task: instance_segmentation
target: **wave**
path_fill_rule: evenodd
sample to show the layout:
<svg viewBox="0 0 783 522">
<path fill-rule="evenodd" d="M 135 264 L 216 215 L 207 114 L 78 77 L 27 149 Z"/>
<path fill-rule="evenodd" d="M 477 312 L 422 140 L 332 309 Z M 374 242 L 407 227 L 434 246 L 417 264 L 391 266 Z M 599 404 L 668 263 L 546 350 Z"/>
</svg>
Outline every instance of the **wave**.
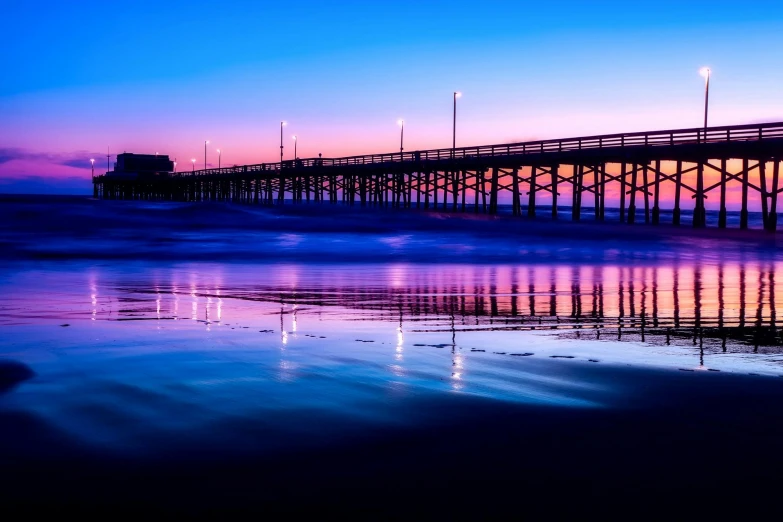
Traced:
<svg viewBox="0 0 783 522">
<path fill-rule="evenodd" d="M 714 229 L 695 230 L 689 227 L 626 225 L 617 223 L 616 210 L 607 209 L 607 222 L 534 220 L 511 217 L 509 208 L 502 208 L 500 215 L 407 210 L 324 204 L 290 204 L 269 207 L 229 204 L 120 201 L 99 201 L 84 197 L 3 196 L 0 200 L 0 259 L 106 259 L 260 261 L 266 260 L 334 262 L 357 261 L 472 262 L 568 262 L 584 260 L 618 263 L 646 259 L 721 258 L 746 255 L 776 257 L 779 235 L 756 230 Z M 750 216 L 754 226 L 760 225 L 760 214 Z M 730 222 L 739 216 L 730 212 Z M 566 217 L 568 208 L 559 211 Z M 550 214 L 542 208 L 541 215 Z"/>
</svg>

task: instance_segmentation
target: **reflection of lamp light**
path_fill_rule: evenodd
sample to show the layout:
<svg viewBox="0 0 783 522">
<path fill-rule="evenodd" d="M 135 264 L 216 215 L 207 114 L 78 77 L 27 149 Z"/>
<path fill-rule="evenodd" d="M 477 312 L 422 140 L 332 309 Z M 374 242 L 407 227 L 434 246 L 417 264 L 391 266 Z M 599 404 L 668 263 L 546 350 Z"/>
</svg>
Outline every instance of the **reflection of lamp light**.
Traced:
<svg viewBox="0 0 783 522">
<path fill-rule="evenodd" d="M 297 315 L 296 317 L 297 306 L 295 303 L 292 308 L 293 312 L 292 317 L 292 333 L 295 333 L 297 330 Z"/>
<path fill-rule="evenodd" d="M 90 281 L 91 299 L 91 320 L 94 321 L 96 320 L 97 312 L 97 287 L 94 281 L 92 280 Z"/>
<path fill-rule="evenodd" d="M 174 298 L 174 319 L 177 320 L 179 319 L 178 315 L 179 301 L 178 290 L 175 284 L 172 289 L 172 294 Z"/>
<path fill-rule="evenodd" d="M 192 320 L 197 320 L 197 305 L 198 299 L 196 293 L 196 288 L 192 284 L 191 289 L 191 297 L 193 298 L 192 307 Z"/>
<path fill-rule="evenodd" d="M 219 288 L 216 292 L 219 297 L 218 298 L 218 322 L 220 323 L 222 320 L 222 299 L 220 296 L 220 292 Z"/>
<path fill-rule="evenodd" d="M 706 129 L 708 125 L 708 111 L 709 93 L 709 89 L 711 73 L 711 69 L 708 67 L 702 67 L 699 71 L 700 75 L 705 78 L 705 96 L 704 119 L 704 128 Z"/>
</svg>

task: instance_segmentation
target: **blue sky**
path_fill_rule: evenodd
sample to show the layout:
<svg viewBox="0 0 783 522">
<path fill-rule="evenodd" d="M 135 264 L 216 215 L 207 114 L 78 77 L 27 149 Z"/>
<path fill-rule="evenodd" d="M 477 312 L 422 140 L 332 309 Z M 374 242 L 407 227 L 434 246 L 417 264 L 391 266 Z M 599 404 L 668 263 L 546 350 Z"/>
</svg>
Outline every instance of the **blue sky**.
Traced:
<svg viewBox="0 0 783 522">
<path fill-rule="evenodd" d="M 166 153 L 180 158 L 203 157 L 204 138 L 224 149 L 226 164 L 271 161 L 279 152 L 279 120 L 290 121 L 287 133 L 300 135 L 300 156 L 357 154 L 395 150 L 398 138 L 395 120 L 406 118 L 406 149 L 449 146 L 452 90 L 464 91 L 458 110 L 458 144 L 465 145 L 573 135 L 698 126 L 701 120 L 703 84 L 696 71 L 703 65 L 712 66 L 711 122 L 716 125 L 783 119 L 783 2 L 573 2 L 318 2 L 302 0 L 295 2 L 136 2 L 124 4 L 84 1 L 77 3 L 19 2 L 3 8 L 9 23 L 0 34 L 0 166 L 0 180 L 32 176 L 55 180 L 84 174 L 75 164 L 105 150 Z"/>
</svg>

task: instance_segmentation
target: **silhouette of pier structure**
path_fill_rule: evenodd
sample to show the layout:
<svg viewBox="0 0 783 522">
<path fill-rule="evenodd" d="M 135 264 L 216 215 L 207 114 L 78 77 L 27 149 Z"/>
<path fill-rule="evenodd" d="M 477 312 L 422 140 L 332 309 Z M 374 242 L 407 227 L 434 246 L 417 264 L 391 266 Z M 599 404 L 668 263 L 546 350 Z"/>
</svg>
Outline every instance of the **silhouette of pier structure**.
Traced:
<svg viewBox="0 0 783 522">
<path fill-rule="evenodd" d="M 765 230 L 777 229 L 777 202 L 780 191 L 780 164 L 783 159 L 783 122 L 759 124 L 629 133 L 491 145 L 363 155 L 338 158 L 311 158 L 259 164 L 140 176 L 130 179 L 110 173 L 93 178 L 95 198 L 172 201 L 225 201 L 271 205 L 286 202 L 325 202 L 355 205 L 497 214 L 501 198 L 511 203 L 513 215 L 535 218 L 541 204 L 551 205 L 551 218 L 559 219 L 558 205 L 570 205 L 571 219 L 604 221 L 607 198 L 618 206 L 621 222 L 662 224 L 662 203 L 671 199 L 671 224 L 682 225 L 682 208 L 693 208 L 693 227 L 706 227 L 706 200 L 716 194 L 719 228 L 727 227 L 727 190 L 731 187 L 741 188 L 740 229 L 748 228 L 749 204 L 754 203 L 760 207 Z"/>
<path fill-rule="evenodd" d="M 252 317 L 259 313 L 311 314 L 328 307 L 364 311 L 368 321 L 385 320 L 409 332 L 442 332 L 454 341 L 461 332 L 496 330 L 503 331 L 540 331 L 578 338 L 698 346 L 707 351 L 779 352 L 783 346 L 783 327 L 776 312 L 783 309 L 783 292 L 777 290 L 775 274 L 780 267 L 778 262 L 720 263 L 714 265 L 652 266 L 604 266 L 582 267 L 533 265 L 529 266 L 453 267 L 444 269 L 407 271 L 392 281 L 384 281 L 382 274 L 375 277 L 378 283 L 370 286 L 352 281 L 334 281 L 328 273 L 321 280 L 295 286 L 276 282 L 247 286 L 215 286 L 207 283 L 178 291 L 175 284 L 154 289 L 131 287 L 124 290 L 138 296 L 135 306 L 121 312 L 133 318 L 157 312 L 158 319 L 188 318 L 216 322 L 227 317 L 234 325 L 243 313 Z M 177 312 L 176 299 L 192 303 Z"/>
</svg>

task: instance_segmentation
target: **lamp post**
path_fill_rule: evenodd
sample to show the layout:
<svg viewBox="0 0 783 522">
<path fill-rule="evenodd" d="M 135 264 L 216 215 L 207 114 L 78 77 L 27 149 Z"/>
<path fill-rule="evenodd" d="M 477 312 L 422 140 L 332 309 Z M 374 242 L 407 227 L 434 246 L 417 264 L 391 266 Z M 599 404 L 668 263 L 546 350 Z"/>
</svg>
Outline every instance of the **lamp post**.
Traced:
<svg viewBox="0 0 783 522">
<path fill-rule="evenodd" d="M 217 149 L 218 156 L 219 160 L 219 165 L 218 167 L 220 170 L 221 166 L 221 154 L 222 154 L 220 149 Z"/>
<path fill-rule="evenodd" d="M 709 94 L 709 90 L 711 73 L 711 69 L 708 67 L 702 67 L 699 72 L 701 76 L 705 78 L 705 94 L 704 117 L 704 128 L 706 129 L 708 126 L 708 112 Z"/>
<path fill-rule="evenodd" d="M 294 160 L 298 159 L 297 158 L 297 145 L 298 139 L 297 135 L 293 135 L 294 145 Z"/>
<path fill-rule="evenodd" d="M 452 149 L 455 149 L 456 145 L 456 115 L 457 99 L 461 97 L 462 93 L 456 90 L 453 94 L 453 138 Z"/>
<path fill-rule="evenodd" d="M 286 122 L 281 120 L 280 125 L 280 166 L 282 170 L 283 158 L 283 153 L 284 149 L 283 142 L 283 128 L 286 124 Z"/>
<path fill-rule="evenodd" d="M 206 171 L 207 167 L 207 145 L 209 144 L 209 140 L 205 140 L 204 151 L 204 168 Z"/>
<path fill-rule="evenodd" d="M 403 148 L 404 128 L 404 122 L 403 118 L 398 120 L 398 124 L 400 127 L 400 151 L 402 155 L 404 149 Z"/>
<path fill-rule="evenodd" d="M 91 176 L 94 180 L 94 167 L 95 159 L 93 158 L 90 159 L 91 165 Z"/>
<path fill-rule="evenodd" d="M 191 159 L 192 163 L 192 171 L 194 174 L 195 170 L 195 167 L 196 159 L 194 158 Z"/>
<path fill-rule="evenodd" d="M 176 172 L 177 162 L 175 158 L 175 161 L 173 162 L 174 172 L 175 174 Z"/>
</svg>

